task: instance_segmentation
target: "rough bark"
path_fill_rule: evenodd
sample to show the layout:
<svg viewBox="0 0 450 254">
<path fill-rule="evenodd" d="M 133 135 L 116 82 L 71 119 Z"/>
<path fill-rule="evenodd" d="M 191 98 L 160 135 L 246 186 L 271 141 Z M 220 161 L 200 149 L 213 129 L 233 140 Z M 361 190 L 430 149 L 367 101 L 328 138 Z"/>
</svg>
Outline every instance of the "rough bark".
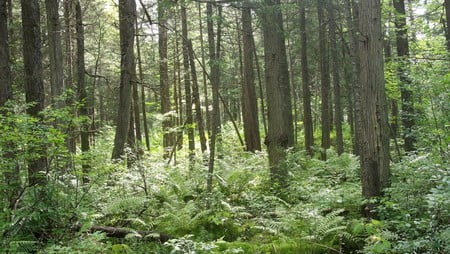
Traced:
<svg viewBox="0 0 450 254">
<path fill-rule="evenodd" d="M 400 82 L 401 106 L 401 120 L 403 127 L 404 148 L 406 152 L 411 152 L 415 150 L 415 138 L 412 131 L 415 124 L 414 117 L 414 104 L 411 79 L 409 77 L 409 65 L 408 61 L 409 53 L 409 46 L 407 30 L 406 17 L 405 4 L 404 0 L 393 0 L 393 4 L 396 11 L 395 17 L 396 35 L 398 63 L 398 70 L 397 70 Z"/>
<path fill-rule="evenodd" d="M 265 74 L 268 112 L 268 132 L 264 142 L 268 148 L 270 172 L 273 185 L 281 187 L 285 185 L 287 176 L 287 168 L 281 166 L 281 162 L 286 158 L 286 149 L 294 144 L 293 125 L 293 120 L 291 106 L 291 96 L 288 67 L 285 44 L 283 21 L 279 0 L 265 0 L 262 12 L 262 21 L 264 40 L 264 48 Z"/>
<path fill-rule="evenodd" d="M 117 122 L 112 159 L 118 159 L 123 155 L 129 127 L 130 116 L 132 69 L 134 65 L 134 38 L 135 28 L 134 24 L 136 13 L 136 6 L 134 0 L 119 0 L 119 18 L 120 36 L 121 58 L 121 68 L 120 81 L 119 102 Z"/>
<path fill-rule="evenodd" d="M 330 135 L 331 126 L 330 111 L 330 94 L 329 96 L 330 88 L 330 77 L 327 38 L 326 34 L 327 30 L 327 23 L 324 16 L 324 9 L 326 5 L 325 0 L 318 0 L 318 4 L 317 8 L 318 12 L 319 30 L 319 47 L 320 69 L 321 97 L 321 140 L 321 159 L 326 161 L 326 152 L 330 147 L 331 142 Z"/>
<path fill-rule="evenodd" d="M 247 151 L 255 152 L 261 150 L 261 142 L 259 129 L 258 112 L 255 85 L 253 51 L 254 51 L 252 42 L 253 36 L 251 9 L 247 8 L 243 8 L 242 11 L 243 49 L 243 74 L 242 97 L 242 112 L 244 128 L 244 133 L 246 148 Z"/>
<path fill-rule="evenodd" d="M 60 108 L 64 106 L 64 100 L 60 97 L 64 92 L 64 84 L 63 61 L 62 53 L 61 36 L 61 27 L 59 19 L 59 12 L 58 0 L 46 0 L 45 3 L 47 18 L 48 41 L 48 45 L 50 65 L 50 73 L 51 95 L 52 102 L 56 107 Z"/>
<path fill-rule="evenodd" d="M 44 108 L 45 93 L 44 89 L 41 48 L 40 11 L 39 0 L 21 0 L 22 12 L 23 49 L 23 55 L 25 74 L 25 92 L 26 102 L 30 104 L 27 108 L 27 113 L 31 116 L 41 119 L 40 113 Z M 47 172 L 47 160 L 45 154 L 45 146 L 37 145 L 34 147 L 30 147 L 30 153 L 37 155 L 35 159 L 30 160 L 28 163 L 28 179 L 30 185 L 41 184 L 45 183 L 45 179 L 42 175 L 42 172 Z"/>
<path fill-rule="evenodd" d="M 300 41 L 301 47 L 300 51 L 302 80 L 303 109 L 303 118 L 304 132 L 305 148 L 307 152 L 312 157 L 314 153 L 313 150 L 314 143 L 313 130 L 313 125 L 311 104 L 310 80 L 308 67 L 307 46 L 307 38 L 306 19 L 306 15 L 304 3 L 300 3 L 300 32 L 301 36 Z"/>
<path fill-rule="evenodd" d="M 359 26 L 361 37 L 359 42 L 360 64 L 360 75 L 361 87 L 359 93 L 360 99 L 361 125 L 359 150 L 360 150 L 362 192 L 364 198 L 371 198 L 379 196 L 383 187 L 387 185 L 389 173 L 389 135 L 387 114 L 387 106 L 384 83 L 383 54 L 383 38 L 381 28 L 381 5 L 379 0 L 368 0 L 360 2 L 360 10 L 359 8 L 360 20 Z M 363 211 L 364 215 L 371 217 L 375 216 L 374 206 L 369 204 L 365 206 Z"/>
</svg>

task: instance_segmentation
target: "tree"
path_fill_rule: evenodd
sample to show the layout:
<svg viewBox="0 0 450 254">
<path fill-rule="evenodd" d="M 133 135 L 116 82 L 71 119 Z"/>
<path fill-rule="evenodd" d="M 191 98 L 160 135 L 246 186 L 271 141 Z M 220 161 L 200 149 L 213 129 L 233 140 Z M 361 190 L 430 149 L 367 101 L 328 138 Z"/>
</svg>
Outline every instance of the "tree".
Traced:
<svg viewBox="0 0 450 254">
<path fill-rule="evenodd" d="M 314 137 L 313 136 L 313 123 L 311 109 L 311 101 L 310 82 L 308 66 L 307 45 L 307 36 L 306 21 L 305 2 L 299 3 L 300 7 L 300 33 L 301 37 L 300 39 L 301 49 L 300 53 L 302 74 L 302 84 L 303 106 L 303 120 L 304 130 L 305 148 L 307 152 L 310 156 L 313 156 Z"/>
<path fill-rule="evenodd" d="M 117 122 L 116 131 L 112 156 L 113 159 L 118 159 L 123 155 L 129 127 L 130 116 L 131 96 L 132 69 L 134 66 L 134 41 L 135 25 L 134 25 L 136 13 L 136 5 L 134 0 L 119 0 L 119 17 L 120 37 L 121 59 L 121 65 L 119 99 Z"/>
<path fill-rule="evenodd" d="M 321 87 L 321 126 L 322 132 L 321 149 L 322 147 L 321 156 L 321 160 L 326 160 L 326 152 L 330 147 L 331 142 L 330 135 L 331 126 L 330 113 L 330 102 L 329 104 L 330 97 L 329 93 L 330 89 L 330 81 L 329 62 L 327 42 L 326 32 L 327 27 L 324 15 L 324 9 L 326 5 L 325 0 L 318 0 L 318 8 L 319 34 L 320 75 Z"/>
<path fill-rule="evenodd" d="M 86 118 L 83 121 L 81 125 L 80 137 L 81 141 L 81 149 L 82 153 L 86 153 L 90 150 L 89 137 L 89 118 L 87 100 L 87 95 L 85 83 L 85 64 L 84 49 L 85 51 L 84 42 L 84 31 L 80 1 L 78 0 L 75 7 L 76 19 L 76 31 L 77 53 L 77 88 L 78 100 L 80 104 L 79 115 Z M 86 183 L 88 182 L 87 174 L 90 167 L 85 158 L 82 165 L 83 169 L 83 182 Z"/>
<path fill-rule="evenodd" d="M 401 119 L 403 126 L 403 130 L 404 148 L 407 153 L 415 150 L 414 144 L 415 140 L 414 135 L 412 131 L 415 124 L 414 117 L 414 105 L 413 94 L 411 86 L 411 81 L 409 77 L 409 68 L 408 64 L 409 50 L 409 46 L 407 30 L 405 6 L 404 0 L 393 0 L 393 4 L 396 11 L 395 19 L 397 47 L 398 65 L 398 70 L 397 70 L 400 81 L 401 107 Z"/>
<path fill-rule="evenodd" d="M 283 22 L 279 0 L 265 0 L 262 12 L 262 25 L 264 40 L 265 81 L 266 81 L 268 116 L 268 132 L 264 142 L 268 146 L 269 161 L 272 183 L 276 186 L 282 186 L 286 183 L 287 169 L 281 166 L 281 162 L 286 158 L 286 149 L 294 144 L 293 123 L 289 77 L 284 35 Z"/>
<path fill-rule="evenodd" d="M 251 8 L 243 8 L 242 13 L 243 46 L 243 73 L 242 98 L 242 112 L 244 127 L 244 133 L 246 148 L 247 151 L 253 152 L 257 150 L 261 150 L 261 145 L 259 127 L 257 101 L 255 87 L 253 51 L 254 51 L 253 44 L 253 36 L 252 25 Z"/>
<path fill-rule="evenodd" d="M 27 112 L 30 116 L 41 119 L 40 113 L 44 108 L 45 93 L 44 91 L 43 74 L 41 48 L 40 11 L 39 0 L 21 0 L 23 41 L 23 55 L 25 74 L 25 92 L 26 102 L 28 103 Z M 30 185 L 43 184 L 45 178 L 40 175 L 40 172 L 47 171 L 47 160 L 45 154 L 45 148 L 40 145 L 30 147 L 30 153 L 36 155 L 36 158 L 31 159 L 28 163 L 28 180 Z"/>
<path fill-rule="evenodd" d="M 64 106 L 64 100 L 59 97 L 63 94 L 64 90 L 63 58 L 62 54 L 61 37 L 61 27 L 59 19 L 59 11 L 58 0 L 46 0 L 45 5 L 47 16 L 48 41 L 48 45 L 50 65 L 50 72 L 51 94 L 52 102 L 57 104 L 55 106 L 61 107 Z"/>
<path fill-rule="evenodd" d="M 338 56 L 338 49 L 336 35 L 338 31 L 336 22 L 336 16 L 335 14 L 336 10 L 336 6 L 334 1 L 330 1 L 328 7 L 328 12 L 330 20 L 329 23 L 329 32 L 331 53 L 332 69 L 333 84 L 334 100 L 334 112 L 335 110 L 334 119 L 336 131 L 336 151 L 339 156 L 344 152 L 343 141 L 342 123 L 343 115 L 341 101 L 341 94 L 340 73 L 339 75 L 340 66 Z"/>
<path fill-rule="evenodd" d="M 383 36 L 381 28 L 381 4 L 379 0 L 360 1 L 359 12 L 360 18 L 359 29 L 361 38 L 359 42 L 360 68 L 360 78 L 361 86 L 358 92 L 361 116 L 361 125 L 356 127 L 360 128 L 359 144 L 361 168 L 362 194 L 367 199 L 380 196 L 382 188 L 386 186 L 388 182 L 389 172 L 389 137 L 387 105 L 384 85 L 383 52 Z M 364 207 L 363 211 L 366 216 L 371 217 L 375 216 L 373 204 L 369 203 Z"/>
<path fill-rule="evenodd" d="M 174 137 L 171 133 L 171 129 L 173 124 L 173 118 L 171 114 L 170 89 L 169 79 L 168 72 L 168 63 L 167 46 L 168 42 L 167 33 L 167 12 L 165 8 L 165 0 L 159 0 L 157 9 L 158 13 L 158 28 L 159 60 L 160 90 L 161 108 L 161 112 L 164 116 L 163 125 L 163 145 L 165 150 L 164 157 L 167 158 L 174 143 Z"/>
</svg>

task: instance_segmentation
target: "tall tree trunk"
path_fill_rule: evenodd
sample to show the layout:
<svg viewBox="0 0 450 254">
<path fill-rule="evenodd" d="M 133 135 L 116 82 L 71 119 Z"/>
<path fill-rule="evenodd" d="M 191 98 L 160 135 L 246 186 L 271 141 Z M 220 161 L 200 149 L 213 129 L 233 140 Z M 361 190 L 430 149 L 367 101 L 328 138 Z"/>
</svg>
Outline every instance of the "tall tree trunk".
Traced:
<svg viewBox="0 0 450 254">
<path fill-rule="evenodd" d="M 257 101 L 255 88 L 254 67 L 253 52 L 254 52 L 252 40 L 253 36 L 251 9 L 249 8 L 243 8 L 242 13 L 243 46 L 243 74 L 242 97 L 242 112 L 244 127 L 244 132 L 246 148 L 247 151 L 255 152 L 257 150 L 261 151 L 261 141 L 259 127 Z"/>
<path fill-rule="evenodd" d="M 112 159 L 118 159 L 123 155 L 129 127 L 130 116 L 131 96 L 132 69 L 134 65 L 134 42 L 135 28 L 134 24 L 136 17 L 136 5 L 134 0 L 119 0 L 119 18 L 120 36 L 121 58 L 121 68 L 118 113 L 116 131 L 112 156 Z"/>
<path fill-rule="evenodd" d="M 139 78 L 141 85 L 140 89 L 141 97 L 141 106 L 143 122 L 145 144 L 148 151 L 150 150 L 150 145 L 149 130 L 147 122 L 146 107 L 145 92 L 144 77 L 142 65 L 141 50 L 140 41 L 138 31 L 136 37 L 137 60 L 138 62 Z M 136 22 L 136 30 L 137 28 L 137 20 Z"/>
<path fill-rule="evenodd" d="M 196 113 L 196 117 L 197 125 L 199 133 L 202 154 L 203 153 L 205 152 L 207 148 L 206 141 L 205 129 L 201 105 L 199 90 L 197 75 L 196 69 L 195 66 L 195 60 L 193 48 L 191 40 L 188 40 L 188 48 L 190 65 L 191 69 L 192 83 L 192 90 L 195 107 Z"/>
<path fill-rule="evenodd" d="M 339 63 L 338 54 L 338 49 L 336 35 L 338 31 L 336 22 L 335 18 L 336 18 L 335 12 L 337 11 L 335 1 L 331 1 L 328 8 L 329 18 L 330 19 L 329 24 L 330 41 L 331 47 L 332 70 L 334 94 L 334 108 L 335 112 L 334 116 L 336 132 L 336 150 L 338 155 L 340 155 L 344 152 L 343 141 L 342 122 L 343 116 L 341 100 L 341 89 L 339 72 L 341 64 Z"/>
<path fill-rule="evenodd" d="M 164 1 L 160 0 L 158 2 L 158 27 L 159 61 L 160 87 L 161 108 L 161 112 L 164 116 L 163 125 L 163 136 L 164 158 L 168 158 L 170 154 L 170 150 L 174 143 L 174 139 L 173 135 L 170 130 L 173 126 L 173 117 L 171 113 L 170 92 L 170 87 L 168 73 L 168 66 L 167 45 L 168 41 L 167 34 L 167 11 L 165 10 Z"/>
<path fill-rule="evenodd" d="M 210 62 L 209 60 L 210 68 L 210 80 L 212 88 L 212 92 L 213 108 L 211 119 L 211 126 L 210 151 L 210 155 L 208 169 L 207 189 L 210 193 L 212 189 L 212 182 L 214 170 L 215 157 L 216 151 L 216 145 L 220 140 L 221 125 L 220 118 L 220 110 L 219 106 L 220 102 L 219 94 L 220 78 L 220 67 L 219 69 L 220 53 L 221 31 L 220 20 L 218 21 L 217 38 L 217 42 L 215 43 L 214 31 L 213 26 L 213 10 L 212 3 L 208 2 L 207 5 L 207 28 Z M 219 7 L 219 16 L 221 19 L 221 7 Z"/>
<path fill-rule="evenodd" d="M 27 109 L 28 114 L 39 119 L 42 117 L 38 114 L 44 109 L 45 91 L 44 91 L 41 47 L 40 13 L 39 0 L 21 0 L 22 12 L 23 49 L 23 56 L 25 72 L 25 95 L 27 103 L 32 103 Z M 45 183 L 45 176 L 40 175 L 40 172 L 47 171 L 47 159 L 45 155 L 45 147 L 38 145 L 29 151 L 36 157 L 28 162 L 28 179 L 30 185 L 41 184 Z"/>
<path fill-rule="evenodd" d="M 358 37 L 357 39 L 358 17 L 358 7 L 353 0 L 345 0 L 346 23 L 349 31 L 350 48 L 351 66 L 352 66 L 350 78 L 351 76 L 350 93 L 350 100 L 352 104 L 353 112 L 351 119 L 354 119 L 351 129 L 354 129 L 354 135 L 352 140 L 353 146 L 353 154 L 359 155 L 359 142 L 358 138 L 362 135 L 357 132 L 361 130 L 356 126 L 361 126 L 361 117 L 362 112 L 360 111 L 361 107 L 358 92 L 360 90 L 359 71 L 360 67 Z"/>
<path fill-rule="evenodd" d="M 186 112 L 186 121 L 185 125 L 187 130 L 188 138 L 188 145 L 190 158 L 193 159 L 195 152 L 195 141 L 193 121 L 192 102 L 191 83 L 190 74 L 189 76 L 190 70 L 189 61 L 188 40 L 188 36 L 187 19 L 185 3 L 183 1 L 181 8 L 182 39 L 183 58 L 183 62 L 184 76 L 183 74 L 184 82 L 185 94 Z"/>
<path fill-rule="evenodd" d="M 208 134 L 208 136 L 211 136 L 211 119 L 209 109 L 209 102 L 207 82 L 207 78 L 205 59 L 206 59 L 205 55 L 203 29 L 203 25 L 202 12 L 201 3 L 198 3 L 199 24 L 200 36 L 201 57 L 201 61 L 203 68 L 203 89 L 204 103 L 206 119 L 206 127 Z"/>
<path fill-rule="evenodd" d="M 64 83 L 66 88 L 69 92 L 66 99 L 66 104 L 73 107 L 75 97 L 74 94 L 74 79 L 73 75 L 74 71 L 74 35 L 75 25 L 74 19 L 75 9 L 74 0 L 64 0 L 64 10 L 65 32 L 65 59 L 64 63 L 66 67 L 65 79 Z M 68 136 L 65 142 L 67 148 L 72 154 L 76 153 L 76 141 L 75 128 L 72 123 L 68 127 Z M 72 113 L 75 118 L 76 110 L 72 110 Z"/>
<path fill-rule="evenodd" d="M 284 35 L 283 22 L 279 0 L 265 0 L 262 12 L 262 23 L 264 39 L 264 45 L 265 75 L 267 96 L 268 116 L 268 133 L 265 142 L 268 148 L 270 172 L 273 185 L 281 187 L 286 184 L 287 173 L 287 168 L 281 166 L 281 162 L 286 158 L 286 149 L 294 144 L 293 125 L 293 119 L 291 109 L 291 97 L 289 77 Z"/>
<path fill-rule="evenodd" d="M 383 187 L 387 185 L 389 174 L 389 137 L 387 104 L 384 83 L 383 54 L 383 37 L 381 29 L 381 5 L 379 0 L 369 0 L 365 1 L 361 1 L 359 10 L 360 18 L 359 26 L 361 37 L 359 44 L 360 62 L 360 75 L 361 87 L 359 93 L 361 119 L 360 133 L 359 144 L 361 167 L 362 193 L 364 198 L 371 198 L 379 196 Z M 366 216 L 371 217 L 376 215 L 373 210 L 376 206 L 372 205 L 365 205 L 363 212 Z"/>
<path fill-rule="evenodd" d="M 64 101 L 62 98 L 58 98 L 64 93 L 64 84 L 63 63 L 62 54 L 61 37 L 60 35 L 61 31 L 61 27 L 59 19 L 59 13 L 58 0 L 46 0 L 45 4 L 47 15 L 48 43 L 50 66 L 50 71 L 51 95 L 52 103 L 59 108 L 64 107 Z"/>
<path fill-rule="evenodd" d="M 406 17 L 405 4 L 404 0 L 393 0 L 394 7 L 396 11 L 395 19 L 398 63 L 398 74 L 400 81 L 401 105 L 401 119 L 403 126 L 403 130 L 404 148 L 406 152 L 410 152 L 415 151 L 415 138 L 413 132 L 413 128 L 415 124 L 414 115 L 414 104 L 411 80 L 409 77 L 409 66 L 408 62 L 409 52 L 409 47 L 407 30 Z"/>
<path fill-rule="evenodd" d="M 8 20 L 6 0 L 0 0 L 0 115 L 6 116 L 6 109 L 3 109 L 7 102 L 12 99 L 12 85 L 10 59 L 8 25 Z M 18 165 L 15 161 L 15 155 L 16 151 L 14 142 L 8 142 L 0 153 L 0 157 L 4 159 L 2 162 L 3 166 L 2 170 L 4 174 L 5 183 L 7 187 L 3 192 L 3 196 L 9 204 L 9 208 L 13 211 L 20 191 L 21 184 L 20 177 L 20 169 Z"/>
<path fill-rule="evenodd" d="M 311 105 L 311 101 L 310 82 L 308 66 L 307 49 L 307 39 L 306 18 L 305 5 L 304 0 L 300 5 L 300 26 L 301 40 L 300 38 L 301 50 L 300 52 L 301 56 L 302 80 L 303 109 L 303 120 L 304 130 L 305 148 L 307 152 L 312 157 L 314 153 L 313 150 L 314 143 L 313 130 L 313 125 Z"/>
<path fill-rule="evenodd" d="M 326 34 L 327 28 L 327 23 L 324 16 L 324 9 L 326 5 L 325 0 L 318 0 L 318 6 L 319 36 L 320 72 L 321 90 L 321 117 L 322 123 L 321 127 L 322 131 L 321 148 L 322 148 L 321 155 L 321 160 L 326 160 L 326 153 L 329 148 L 331 143 L 330 134 L 331 125 L 330 112 L 330 102 L 329 104 L 330 97 L 329 93 L 330 89 L 330 77 L 329 66 L 327 40 Z"/>
<path fill-rule="evenodd" d="M 77 57 L 77 80 L 78 96 L 78 100 L 80 104 L 79 113 L 80 116 L 85 117 L 81 126 L 81 130 L 80 134 L 81 138 L 81 149 L 82 153 L 86 153 L 90 150 L 89 137 L 89 129 L 90 121 L 88 120 L 89 114 L 88 116 L 87 94 L 85 84 L 85 73 L 84 40 L 84 29 L 82 19 L 82 15 L 80 1 L 78 0 L 76 3 L 76 25 Z M 90 167 L 89 163 L 87 162 L 87 158 L 84 158 L 82 165 L 83 171 L 83 182 L 86 183 L 88 182 L 87 174 Z"/>
</svg>

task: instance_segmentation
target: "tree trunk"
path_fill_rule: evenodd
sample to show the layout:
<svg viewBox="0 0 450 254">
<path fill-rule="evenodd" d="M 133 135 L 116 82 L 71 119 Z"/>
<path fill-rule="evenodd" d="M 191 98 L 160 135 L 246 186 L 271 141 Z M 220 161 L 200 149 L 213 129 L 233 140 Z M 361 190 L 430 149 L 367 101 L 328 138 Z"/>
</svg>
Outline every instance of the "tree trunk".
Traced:
<svg viewBox="0 0 450 254">
<path fill-rule="evenodd" d="M 202 154 L 206 151 L 207 147 L 206 142 L 205 129 L 201 105 L 199 90 L 197 75 L 196 69 L 195 66 L 195 61 L 193 48 L 191 40 L 188 40 L 188 48 L 190 65 L 191 69 L 192 83 L 192 90 L 195 107 L 196 113 L 196 117 L 197 125 L 199 133 Z"/>
<path fill-rule="evenodd" d="M 171 128 L 173 127 L 173 117 L 171 113 L 170 92 L 170 87 L 168 73 L 168 66 L 167 45 L 168 41 L 167 36 L 167 15 L 163 0 L 158 0 L 158 27 L 159 59 L 160 88 L 161 108 L 161 112 L 164 116 L 163 125 L 163 136 L 164 158 L 168 158 L 170 154 L 170 150 L 174 143 L 174 138 L 171 132 Z"/>
<path fill-rule="evenodd" d="M 188 137 L 188 141 L 189 155 L 192 160 L 195 153 L 195 141 L 193 119 L 192 104 L 191 81 L 189 73 L 190 73 L 189 59 L 188 42 L 188 31 L 187 24 L 186 9 L 185 4 L 183 1 L 181 8 L 182 39 L 183 58 L 183 62 L 184 76 L 183 74 L 184 82 L 185 94 L 186 112 L 186 122 L 185 126 L 186 126 Z"/>
<path fill-rule="evenodd" d="M 321 127 L 322 131 L 321 148 L 322 148 L 321 155 L 321 160 L 326 160 L 327 156 L 326 155 L 327 149 L 329 149 L 331 144 L 330 135 L 331 124 L 330 115 L 330 102 L 329 104 L 330 97 L 329 93 L 330 89 L 330 77 L 329 66 L 327 40 L 326 33 L 327 23 L 324 16 L 324 9 L 326 5 L 325 0 L 318 0 L 318 6 L 319 36 L 320 72 L 321 90 L 321 117 L 322 123 Z"/>
<path fill-rule="evenodd" d="M 414 117 L 414 105 L 413 94 L 411 86 L 411 81 L 409 77 L 409 65 L 408 61 L 409 53 L 409 47 L 407 30 L 406 17 L 405 4 L 404 0 L 393 0 L 393 4 L 396 11 L 395 19 L 397 47 L 398 65 L 398 74 L 400 81 L 401 105 L 401 119 L 403 126 L 403 130 L 404 148 L 406 152 L 410 152 L 415 151 L 415 138 L 412 132 L 415 124 Z"/>
<path fill-rule="evenodd" d="M 305 148 L 307 152 L 312 157 L 314 153 L 313 150 L 314 143 L 313 130 L 313 125 L 311 105 L 311 101 L 310 82 L 308 66 L 307 49 L 307 38 L 306 19 L 305 4 L 303 1 L 300 5 L 300 29 L 301 37 L 300 41 L 301 47 L 300 53 L 301 55 L 302 81 L 303 108 L 303 120 L 304 130 Z"/>
<path fill-rule="evenodd" d="M 61 37 L 60 35 L 61 31 L 61 27 L 59 19 L 59 13 L 58 0 L 46 0 L 45 4 L 47 15 L 48 43 L 50 66 L 50 70 L 51 96 L 52 102 L 56 107 L 60 108 L 64 106 L 64 100 L 60 97 L 64 92 L 64 86 L 63 63 L 62 54 Z"/>
<path fill-rule="evenodd" d="M 251 8 L 243 8 L 242 13 L 243 46 L 243 75 L 242 98 L 242 112 L 244 127 L 244 132 L 246 148 L 247 151 L 255 152 L 257 150 L 261 151 L 261 141 L 259 127 L 257 101 L 255 88 L 254 67 L 253 54 L 254 50 L 252 41 L 253 37 L 252 25 Z"/>
<path fill-rule="evenodd" d="M 141 85 L 140 89 L 141 97 L 141 106 L 143 122 L 145 144 L 148 151 L 150 150 L 150 145 L 149 130 L 147 122 L 146 107 L 145 92 L 144 77 L 142 65 L 141 54 L 140 45 L 140 41 L 138 32 L 137 31 L 136 41 L 137 57 L 139 74 L 139 78 Z M 136 30 L 137 28 L 137 20 L 136 22 Z"/>
<path fill-rule="evenodd" d="M 134 65 L 134 35 L 135 33 L 134 24 L 136 13 L 136 6 L 134 0 L 119 0 L 119 18 L 120 36 L 121 58 L 121 70 L 120 81 L 119 102 L 117 122 L 112 159 L 118 159 L 123 155 L 129 127 L 130 115 L 131 95 L 132 69 Z"/>
<path fill-rule="evenodd" d="M 23 56 L 25 72 L 25 91 L 26 103 L 33 103 L 27 108 L 27 112 L 30 116 L 41 119 L 40 112 L 44 109 L 45 91 L 44 91 L 42 62 L 41 47 L 40 13 L 39 0 L 21 0 L 22 10 L 23 49 Z M 45 155 L 45 147 L 38 145 L 36 147 L 32 147 L 30 153 L 37 157 L 28 162 L 28 179 L 30 185 L 41 184 L 45 183 L 45 176 L 40 175 L 42 171 L 47 172 L 47 159 Z"/>
<path fill-rule="evenodd" d="M 381 29 L 381 5 L 379 0 L 360 1 L 360 21 L 359 25 L 361 37 L 359 42 L 360 64 L 360 75 L 361 87 L 359 93 L 360 98 L 361 126 L 359 126 L 361 135 L 359 139 L 360 143 L 359 148 L 360 152 L 362 191 L 363 197 L 368 199 L 379 196 L 383 187 L 387 185 L 389 174 L 389 138 L 387 106 L 384 83 L 383 54 L 383 37 Z M 369 217 L 373 217 L 377 214 L 374 211 L 375 206 L 372 204 L 364 207 L 363 214 Z"/>
<path fill-rule="evenodd" d="M 220 76 L 220 66 L 219 68 L 221 31 L 220 20 L 218 21 L 217 38 L 217 45 L 215 45 L 215 42 L 213 26 L 213 10 L 212 5 L 209 1 L 207 4 L 207 27 L 210 63 L 210 80 L 212 88 L 212 92 L 213 108 L 211 119 L 211 126 L 210 151 L 210 155 L 208 167 L 208 171 L 207 188 L 210 193 L 212 190 L 212 182 L 214 170 L 215 157 L 216 151 L 216 145 L 220 140 L 221 125 L 220 120 L 220 110 L 219 106 L 220 102 L 219 94 Z M 219 7 L 219 15 L 221 18 L 221 7 Z"/>
<path fill-rule="evenodd" d="M 281 187 L 285 185 L 288 172 L 286 167 L 282 167 L 281 162 L 286 158 L 286 149 L 294 144 L 293 125 L 293 119 L 291 109 L 291 96 L 288 67 L 285 44 L 283 22 L 279 0 L 265 0 L 262 12 L 262 23 L 264 39 L 264 47 L 265 73 L 268 113 L 268 132 L 265 140 L 268 150 L 272 184 L 275 186 Z"/>
<path fill-rule="evenodd" d="M 341 92 L 340 77 L 339 72 L 341 64 L 339 63 L 338 54 L 338 49 L 336 35 L 338 31 L 336 22 L 335 17 L 336 8 L 335 1 L 330 1 L 328 10 L 330 22 L 329 23 L 329 29 L 331 49 L 332 68 L 334 100 L 334 109 L 335 113 L 334 116 L 336 132 L 336 150 L 338 155 L 340 155 L 344 152 L 343 141 L 342 122 L 343 116 L 341 100 Z"/>
<path fill-rule="evenodd" d="M 360 66 L 359 53 L 359 48 L 357 36 L 358 12 L 358 8 L 354 1 L 350 0 L 345 0 L 346 23 L 349 31 L 350 48 L 351 66 L 352 66 L 350 78 L 351 76 L 350 93 L 350 100 L 353 111 L 350 119 L 354 123 L 351 127 L 351 129 L 354 129 L 354 135 L 352 140 L 353 146 L 353 154 L 359 155 L 359 142 L 358 138 L 362 135 L 358 132 L 362 129 L 357 126 L 361 126 L 361 117 L 362 112 L 359 110 L 361 109 L 359 96 L 358 91 L 360 90 L 359 71 Z"/>
</svg>

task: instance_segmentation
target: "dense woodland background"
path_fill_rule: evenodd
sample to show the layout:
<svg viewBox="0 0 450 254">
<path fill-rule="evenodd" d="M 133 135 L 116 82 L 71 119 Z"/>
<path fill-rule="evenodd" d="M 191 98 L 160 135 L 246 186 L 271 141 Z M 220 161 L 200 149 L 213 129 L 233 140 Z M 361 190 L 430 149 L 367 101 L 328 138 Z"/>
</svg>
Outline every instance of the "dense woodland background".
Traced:
<svg viewBox="0 0 450 254">
<path fill-rule="evenodd" d="M 161 0 L 20 0 L 0 0 L 0 253 L 450 253 L 450 64 L 450 0 L 445 0 Z"/>
</svg>

